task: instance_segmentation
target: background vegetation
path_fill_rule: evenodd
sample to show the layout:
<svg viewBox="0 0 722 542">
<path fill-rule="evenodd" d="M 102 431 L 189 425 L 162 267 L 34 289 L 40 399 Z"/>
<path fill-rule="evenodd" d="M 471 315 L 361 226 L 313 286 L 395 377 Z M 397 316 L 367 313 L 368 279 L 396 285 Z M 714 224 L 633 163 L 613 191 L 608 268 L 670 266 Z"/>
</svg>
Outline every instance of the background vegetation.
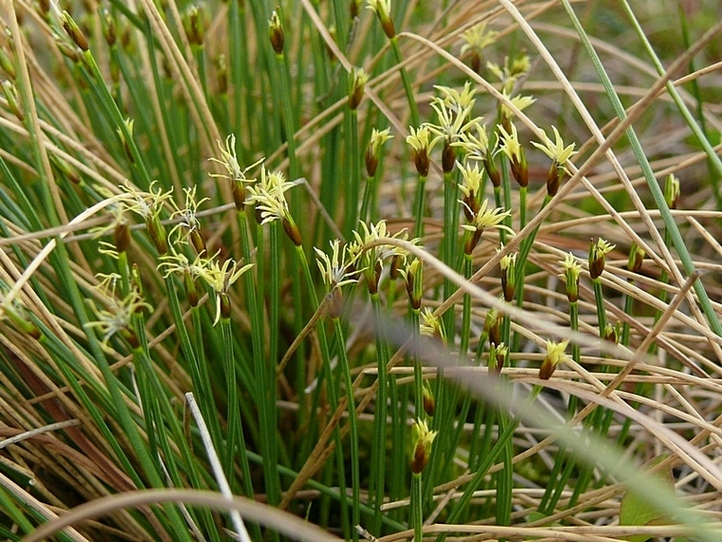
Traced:
<svg viewBox="0 0 722 542">
<path fill-rule="evenodd" d="M 717 2 L 412 1 L 294 0 L 39 2 L 2 0 L 0 128 L 0 357 L 0 536 L 4 539 L 112 540 L 333 539 L 576 540 L 719 539 L 722 372 L 721 289 L 720 14 Z"/>
</svg>

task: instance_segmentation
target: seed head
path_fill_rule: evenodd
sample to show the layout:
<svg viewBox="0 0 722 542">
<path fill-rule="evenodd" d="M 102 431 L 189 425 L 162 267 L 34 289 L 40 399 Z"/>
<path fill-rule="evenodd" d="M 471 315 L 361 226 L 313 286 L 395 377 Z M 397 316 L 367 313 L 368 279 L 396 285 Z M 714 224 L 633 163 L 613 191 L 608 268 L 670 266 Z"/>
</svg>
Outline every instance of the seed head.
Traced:
<svg viewBox="0 0 722 542">
<path fill-rule="evenodd" d="M 564 340 L 558 343 L 547 339 L 546 344 L 546 354 L 539 371 L 539 379 L 548 380 L 562 361 L 568 361 L 569 359 L 565 352 L 565 350 L 569 342 L 568 340 Z"/>
<path fill-rule="evenodd" d="M 393 138 L 388 127 L 383 130 L 379 130 L 373 127 L 370 140 L 365 155 L 365 161 L 368 177 L 373 177 L 375 176 L 381 151 L 383 144 Z"/>
<path fill-rule="evenodd" d="M 588 260 L 590 277 L 593 280 L 597 280 L 604 270 L 606 258 L 606 255 L 614 249 L 616 245 L 610 244 L 606 240 L 599 238 L 596 243 L 593 242 L 590 247 L 589 256 Z"/>
<path fill-rule="evenodd" d="M 578 301 L 578 295 L 579 279 L 582 268 L 577 259 L 569 252 L 562 263 L 563 271 L 559 276 L 564 282 L 566 286 L 566 294 L 569 301 L 574 302 Z"/>
<path fill-rule="evenodd" d="M 413 474 L 418 475 L 424 470 L 429 460 L 431 452 L 432 444 L 438 433 L 439 432 L 429 430 L 427 423 L 418 418 L 412 427 L 412 452 L 410 460 L 410 466 Z"/>
<path fill-rule="evenodd" d="M 283 55 L 285 37 L 282 23 L 276 10 L 273 10 L 269 25 L 269 36 L 274 52 L 278 55 Z"/>
<path fill-rule="evenodd" d="M 375 12 L 387 37 L 391 39 L 395 38 L 396 33 L 393 21 L 390 14 L 391 8 L 391 0 L 367 0 L 367 8 Z"/>
</svg>

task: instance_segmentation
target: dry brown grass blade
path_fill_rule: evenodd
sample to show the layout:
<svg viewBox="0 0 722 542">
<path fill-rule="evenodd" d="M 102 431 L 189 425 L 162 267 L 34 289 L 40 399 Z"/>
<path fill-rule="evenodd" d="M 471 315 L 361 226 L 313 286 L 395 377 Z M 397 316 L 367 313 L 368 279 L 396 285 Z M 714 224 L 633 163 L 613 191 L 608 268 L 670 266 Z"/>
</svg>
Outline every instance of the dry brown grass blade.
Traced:
<svg viewBox="0 0 722 542">
<path fill-rule="evenodd" d="M 187 505 L 201 506 L 220 511 L 238 511 L 248 520 L 257 522 L 262 525 L 273 529 L 293 540 L 305 540 L 311 542 L 331 542 L 339 539 L 299 518 L 269 506 L 240 497 L 236 497 L 230 502 L 222 494 L 205 491 L 182 489 L 159 489 L 157 490 L 140 490 L 107 497 L 83 504 L 41 526 L 33 532 L 23 538 L 21 542 L 39 542 L 62 530 L 86 520 L 101 517 L 111 512 L 127 508 L 166 503 L 183 503 Z"/>
</svg>

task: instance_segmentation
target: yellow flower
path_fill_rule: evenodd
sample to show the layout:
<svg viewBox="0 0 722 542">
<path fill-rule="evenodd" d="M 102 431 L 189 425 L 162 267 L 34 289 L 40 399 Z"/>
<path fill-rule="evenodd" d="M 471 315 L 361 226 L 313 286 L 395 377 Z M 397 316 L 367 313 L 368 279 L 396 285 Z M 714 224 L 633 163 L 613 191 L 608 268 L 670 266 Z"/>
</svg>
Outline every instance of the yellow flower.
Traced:
<svg viewBox="0 0 722 542">
<path fill-rule="evenodd" d="M 410 466 L 413 474 L 417 475 L 421 473 L 428 463 L 431 452 L 432 444 L 439 431 L 431 431 L 425 421 L 417 419 L 412 427 L 412 454 L 410 460 Z"/>
<path fill-rule="evenodd" d="M 290 217 L 287 202 L 285 196 L 285 192 L 289 189 L 294 186 L 293 182 L 287 181 L 282 172 L 276 171 L 269 173 L 265 167 L 261 168 L 261 181 L 247 188 L 250 195 L 246 202 L 249 205 L 255 205 L 260 212 L 263 224 Z"/>
<path fill-rule="evenodd" d="M 391 0 L 368 0 L 367 4 L 367 8 L 375 12 L 387 37 L 391 39 L 395 37 L 395 30 L 393 22 L 390 15 L 391 7 Z"/>
<path fill-rule="evenodd" d="M 505 88 L 502 93 L 506 100 L 501 101 L 501 111 L 503 119 L 509 120 L 513 118 L 517 111 L 522 112 L 537 100 L 531 96 L 525 96 L 519 95 L 511 97 Z M 507 103 L 507 101 L 515 108 L 514 110 Z"/>
<path fill-rule="evenodd" d="M 514 233 L 512 229 L 502 224 L 503 220 L 510 215 L 510 211 L 506 211 L 502 208 L 487 209 L 489 201 L 488 199 L 484 199 L 479 210 L 469 224 L 462 225 L 462 228 L 472 232 L 489 228 L 496 228 L 503 229 L 513 234 Z"/>
<path fill-rule="evenodd" d="M 475 102 L 474 95 L 476 90 L 471 88 L 471 84 L 467 81 L 462 92 L 448 87 L 438 86 L 434 87 L 443 95 L 433 98 L 431 106 L 437 114 L 438 124 L 428 124 L 430 130 L 436 135 L 444 138 L 449 144 L 457 141 L 460 135 L 468 131 L 483 119 L 479 117 L 471 118 L 471 111 Z"/>
<path fill-rule="evenodd" d="M 247 178 L 248 171 L 253 169 L 264 161 L 263 157 L 254 163 L 247 167 L 242 169 L 238 162 L 235 146 L 236 146 L 236 139 L 235 135 L 231 133 L 227 137 L 225 141 L 225 147 L 219 140 L 217 143 L 221 154 L 221 158 L 210 157 L 208 160 L 222 165 L 226 169 L 227 174 L 217 173 L 209 173 L 209 176 L 214 177 L 226 178 L 232 181 L 255 182 L 254 178 Z"/>
<path fill-rule="evenodd" d="M 487 159 L 489 148 L 489 140 L 485 125 L 480 122 L 484 119 L 480 117 L 470 128 L 469 130 L 460 134 L 458 140 L 452 143 L 452 146 L 460 148 L 466 153 L 466 159 L 482 162 Z M 473 135 L 472 131 L 476 131 L 476 135 Z"/>
<path fill-rule="evenodd" d="M 559 166 L 564 167 L 564 164 L 578 151 L 575 151 L 575 143 L 565 146 L 563 141 L 556 127 L 552 126 L 555 138 L 554 144 L 544 133 L 544 143 L 531 142 L 533 146 L 534 146 L 543 152 Z"/>
<path fill-rule="evenodd" d="M 610 244 L 606 240 L 599 238 L 596 243 L 592 243 L 590 247 L 589 255 L 588 259 L 590 278 L 596 280 L 602 273 L 605 267 L 606 255 L 614 249 L 616 245 Z"/>
<path fill-rule="evenodd" d="M 582 268 L 577 259 L 569 252 L 562 263 L 563 271 L 559 276 L 565 283 L 566 287 L 566 294 L 570 302 L 574 302 L 578 301 L 578 292 L 579 278 Z"/>
<path fill-rule="evenodd" d="M 546 344 L 546 355 L 539 370 L 539 378 L 546 380 L 550 378 L 559 364 L 563 361 L 567 362 L 570 358 L 564 353 L 570 340 L 564 340 L 558 343 L 547 339 Z"/>
<path fill-rule="evenodd" d="M 479 52 L 486 47 L 494 43 L 499 32 L 493 30 L 487 31 L 487 22 L 482 22 L 470 28 L 461 34 L 461 38 L 465 42 L 460 51 L 462 55 L 468 50 Z"/>
<path fill-rule="evenodd" d="M 442 320 L 434 315 L 432 310 L 428 307 L 424 307 L 420 314 L 419 331 L 421 335 L 437 339 L 444 341 L 445 337 Z"/>
</svg>

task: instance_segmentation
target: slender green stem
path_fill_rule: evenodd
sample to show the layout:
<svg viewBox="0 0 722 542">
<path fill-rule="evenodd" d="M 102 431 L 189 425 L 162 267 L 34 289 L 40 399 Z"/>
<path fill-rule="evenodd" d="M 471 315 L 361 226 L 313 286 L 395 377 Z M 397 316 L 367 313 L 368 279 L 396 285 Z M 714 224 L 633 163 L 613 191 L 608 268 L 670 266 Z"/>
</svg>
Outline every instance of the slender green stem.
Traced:
<svg viewBox="0 0 722 542">
<path fill-rule="evenodd" d="M 344 233 L 347 238 L 351 238 L 352 232 L 357 226 L 359 211 L 358 201 L 360 192 L 360 176 L 361 172 L 360 159 L 360 154 L 358 142 L 358 113 L 357 109 L 348 109 L 345 114 L 346 122 L 346 150 L 348 157 L 350 170 L 346 176 L 346 190 L 344 196 Z"/>
<path fill-rule="evenodd" d="M 472 479 L 467 485 L 461 497 L 452 508 L 445 523 L 456 523 L 462 513 L 470 503 L 474 493 L 482 482 L 489 469 L 494 463 L 499 455 L 503 452 L 508 442 L 510 442 L 517 427 L 525 413 L 533 404 L 536 398 L 541 390 L 541 386 L 535 386 L 523 405 L 519 414 L 512 420 L 504 426 L 500 433 L 496 443 L 492 449 L 483 457 L 482 461 Z M 440 542 L 444 541 L 447 536 L 442 534 L 439 538 Z"/>
<path fill-rule="evenodd" d="M 513 444 L 510 437 L 503 443 L 501 453 L 503 468 L 497 472 L 496 477 L 497 488 L 496 495 L 497 499 L 496 520 L 497 525 L 509 525 L 511 521 L 513 478 L 514 471 L 513 466 Z M 509 418 L 509 414 L 501 408 L 498 414 L 498 425 L 500 434 L 504 434 L 508 427 L 515 428 L 517 424 L 513 423 Z"/>
<path fill-rule="evenodd" d="M 425 189 L 427 177 L 419 174 L 415 191 L 413 213 L 414 211 L 414 231 L 413 238 L 421 238 L 424 234 L 424 219 L 425 197 Z"/>
<path fill-rule="evenodd" d="M 414 542 L 422 542 L 423 516 L 423 500 L 422 477 L 422 473 L 417 474 L 413 474 L 411 482 L 411 510 L 412 520 L 411 522 L 414 529 Z"/>
<path fill-rule="evenodd" d="M 520 214 L 520 221 L 519 232 L 526 226 L 527 220 L 526 218 L 527 214 L 527 196 L 528 188 L 525 186 L 520 186 L 519 190 L 520 202 L 520 206 L 519 210 Z"/>
<path fill-rule="evenodd" d="M 516 283 L 515 299 L 518 306 L 522 307 L 524 296 L 524 279 L 526 272 L 525 268 L 527 260 L 533 246 L 537 234 L 541 226 L 541 224 L 533 230 L 529 236 L 521 241 L 516 262 Z M 545 208 L 551 200 L 551 197 L 547 195 L 544 199 L 540 210 Z"/>
<path fill-rule="evenodd" d="M 415 415 L 415 419 L 422 419 L 425 414 L 424 405 L 424 393 L 423 370 L 423 365 L 421 356 L 417 353 L 418 349 L 414 348 L 413 360 L 414 374 L 414 393 Z M 412 339 L 416 345 L 420 336 L 419 330 L 420 320 L 420 309 L 411 309 L 410 314 L 410 326 L 412 334 Z"/>
<path fill-rule="evenodd" d="M 418 108 L 409 76 L 405 68 L 401 67 L 399 69 L 410 110 L 411 122 L 412 126 L 419 126 L 420 122 Z M 403 60 L 397 37 L 395 36 L 390 40 L 395 57 L 398 64 L 402 64 Z"/>
<path fill-rule="evenodd" d="M 196 345 L 190 358 L 186 358 L 190 374 L 194 387 L 196 400 L 207 422 L 208 428 L 215 447 L 221 450 L 223 441 L 221 426 L 214 398 L 213 389 L 208 366 L 208 361 L 205 355 L 205 348 L 201 309 L 200 307 L 193 307 L 191 311 L 192 321 L 195 332 Z M 176 320 L 176 328 L 183 326 L 186 335 L 185 324 L 180 314 Z M 172 313 L 176 308 L 172 307 Z"/>
<path fill-rule="evenodd" d="M 381 506 L 384 500 L 385 490 L 386 429 L 387 423 L 387 405 L 389 390 L 387 367 L 390 358 L 387 344 L 381 331 L 384 319 L 382 306 L 378 293 L 371 294 L 371 299 L 376 327 L 376 337 L 378 380 L 378 388 L 375 406 L 373 448 L 372 446 L 370 487 L 374 505 L 374 516 L 371 524 L 375 532 L 379 533 L 381 526 Z"/>
<path fill-rule="evenodd" d="M 592 280 L 596 309 L 600 337 L 604 338 L 604 331 L 607 323 L 606 316 L 606 310 L 604 306 L 604 300 L 603 287 L 600 279 L 598 278 Z"/>
<path fill-rule="evenodd" d="M 550 481 L 546 486 L 544 494 L 538 507 L 539 512 L 549 515 L 552 513 L 566 486 L 566 481 L 571 474 L 572 470 L 577 463 L 573 457 L 567 457 L 564 446 L 560 446 L 559 452 L 556 455 L 554 465 L 550 474 Z M 573 301 L 569 303 L 570 315 L 570 329 L 574 332 L 579 332 L 579 306 L 578 301 Z M 575 414 L 577 406 L 578 399 L 576 395 L 570 394 L 567 410 L 567 416 L 570 418 Z M 574 341 L 572 344 L 572 360 L 577 364 L 581 364 L 580 345 Z"/>
<path fill-rule="evenodd" d="M 359 216 L 360 220 L 368 222 L 373 221 L 372 210 L 376 206 L 372 203 L 375 201 L 375 194 L 377 190 L 377 180 L 376 175 L 372 176 L 367 176 L 364 191 L 361 209 Z"/>
<path fill-rule="evenodd" d="M 280 79 L 280 85 L 279 94 L 281 98 L 284 124 L 284 128 L 286 133 L 286 139 L 288 147 L 289 171 L 290 178 L 294 180 L 300 176 L 300 171 L 297 156 L 297 144 L 295 140 L 295 127 L 294 122 L 295 116 L 293 110 L 291 99 L 291 92 L 287 62 L 284 54 L 277 54 L 276 57 Z M 294 216 L 299 216 L 300 207 L 300 201 L 295 197 L 291 202 L 291 214 Z"/>
<path fill-rule="evenodd" d="M 324 370 L 327 380 L 326 391 L 331 412 L 335 412 L 338 408 L 337 385 L 334 377 L 326 330 L 322 319 L 318 320 L 316 327 Z M 346 493 L 345 478 L 345 472 L 342 443 L 340 429 L 337 425 L 334 429 L 334 439 L 336 447 L 335 454 L 336 454 L 340 495 L 340 502 L 342 511 L 341 516 L 345 539 L 350 539 L 350 528 L 348 514 L 348 497 Z M 302 247 L 296 245 L 296 251 L 302 272 L 304 276 L 310 298 L 314 307 L 319 308 L 319 303 L 309 265 Z"/>
<path fill-rule="evenodd" d="M 358 541 L 358 532 L 355 527 L 360 524 L 360 505 L 361 501 L 360 490 L 360 475 L 359 442 L 355 403 L 353 393 L 353 384 L 348 356 L 345 346 L 345 334 L 339 318 L 334 318 L 333 322 L 336 336 L 337 350 L 347 395 L 347 401 L 349 420 L 349 440 L 351 467 L 352 501 L 352 533 L 354 542 Z"/>
<path fill-rule="evenodd" d="M 246 297 L 252 320 L 252 335 L 254 364 L 257 387 L 257 405 L 259 416 L 262 455 L 264 459 L 264 475 L 269 504 L 278 504 L 281 498 L 280 481 L 277 470 L 278 456 L 275 368 L 278 357 L 278 346 L 280 342 L 280 262 L 282 257 L 278 222 L 272 222 L 269 229 L 270 259 L 269 274 L 269 354 L 267 360 L 264 355 L 262 318 L 259 311 L 253 286 L 250 280 L 246 281 Z M 244 257 L 251 258 L 250 248 L 244 238 Z M 245 217 L 238 216 L 242 234 L 246 231 Z"/>
<path fill-rule="evenodd" d="M 458 186 L 453 172 L 444 173 L 444 227 L 443 250 L 443 262 L 452 269 L 456 271 L 456 250 L 458 231 L 459 218 L 458 205 Z M 453 307 L 444 313 L 444 325 L 448 340 L 453 343 L 455 335 L 455 312 Z M 444 298 L 447 299 L 452 295 L 457 287 L 448 279 L 444 279 Z"/>
<path fill-rule="evenodd" d="M 85 67 L 89 68 L 93 87 L 96 91 L 103 104 L 112 115 L 112 119 L 122 136 L 123 141 L 130 152 L 135 166 L 140 174 L 144 189 L 148 189 L 151 183 L 151 177 L 145 164 L 144 157 L 135 143 L 133 136 L 124 118 L 107 85 L 105 84 L 103 76 L 90 50 L 84 52 Z"/>
<path fill-rule="evenodd" d="M 501 163 L 501 178 L 502 176 L 501 188 L 503 199 L 503 206 L 504 210 L 512 212 L 512 195 L 510 167 L 508 158 L 503 157 Z M 502 229 L 499 230 L 500 236 L 501 243 L 506 243 L 506 231 Z M 507 216 L 504 220 L 504 225 L 511 228 L 512 226 L 512 216 Z"/>
</svg>

